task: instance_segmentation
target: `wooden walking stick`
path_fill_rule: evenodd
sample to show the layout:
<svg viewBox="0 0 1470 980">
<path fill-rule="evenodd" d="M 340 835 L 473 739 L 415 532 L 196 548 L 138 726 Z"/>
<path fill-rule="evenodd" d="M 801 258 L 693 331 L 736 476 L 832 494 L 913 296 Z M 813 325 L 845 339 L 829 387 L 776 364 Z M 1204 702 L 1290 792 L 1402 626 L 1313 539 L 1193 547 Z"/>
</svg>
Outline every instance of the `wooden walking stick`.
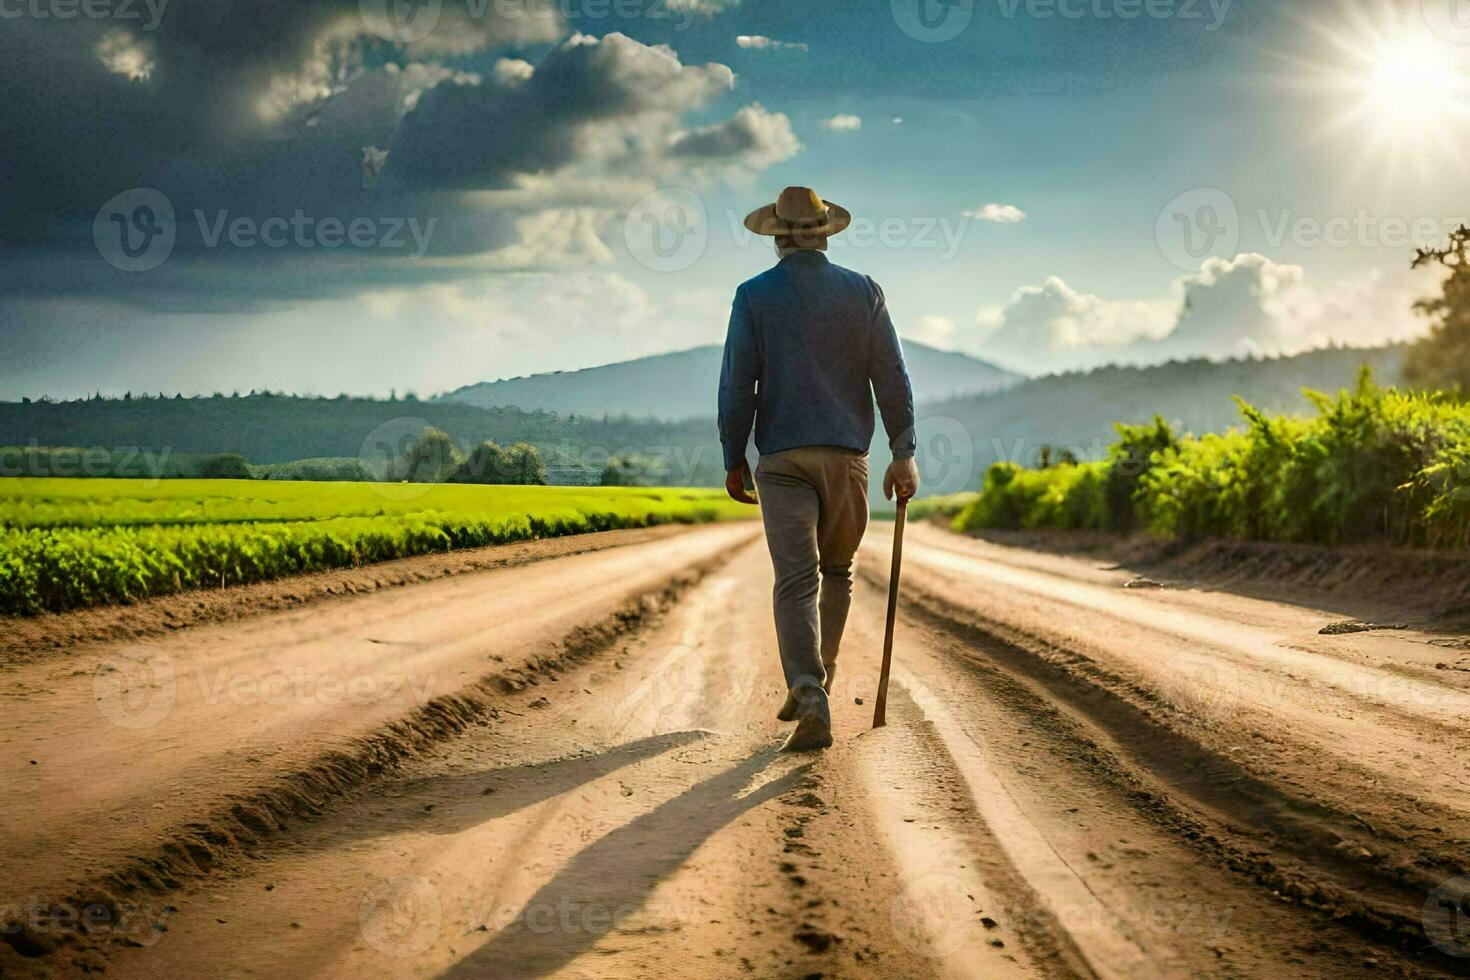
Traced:
<svg viewBox="0 0 1470 980">
<path fill-rule="evenodd" d="M 892 555 L 885 635 L 879 683 L 874 712 L 873 728 L 883 727 L 886 723 L 886 703 L 892 656 L 901 565 L 904 532 L 906 517 L 907 499 L 900 498 L 897 505 Z"/>
</svg>

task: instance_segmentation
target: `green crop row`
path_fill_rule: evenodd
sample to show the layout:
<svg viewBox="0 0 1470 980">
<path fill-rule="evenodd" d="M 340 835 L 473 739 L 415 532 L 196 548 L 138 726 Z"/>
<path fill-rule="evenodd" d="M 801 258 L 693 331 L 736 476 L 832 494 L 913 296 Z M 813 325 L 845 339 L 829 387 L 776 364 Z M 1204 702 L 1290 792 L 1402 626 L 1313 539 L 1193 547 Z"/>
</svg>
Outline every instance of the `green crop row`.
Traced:
<svg viewBox="0 0 1470 980">
<path fill-rule="evenodd" d="M 668 523 L 698 523 L 750 515 L 714 491 L 464 486 L 405 488 L 394 485 L 296 484 L 176 480 L 147 489 L 132 481 L 17 479 L 0 486 L 0 613 L 29 614 L 139 599 L 191 589 L 256 582 L 300 573 L 355 566 L 407 556 L 531 539 Z M 98 493 L 81 495 L 72 484 L 84 482 Z"/>
<path fill-rule="evenodd" d="M 1144 530 L 1189 539 L 1212 536 L 1286 542 L 1330 544 L 1377 542 L 1436 547 L 1470 547 L 1470 406 L 1445 397 L 1378 389 L 1364 372 L 1356 388 L 1334 397 L 1308 392 L 1319 413 L 1313 418 L 1270 416 L 1240 401 L 1245 426 L 1226 433 L 1180 438 L 1160 418 L 1148 426 L 1118 426 L 1120 437 L 1105 460 L 1030 470 L 1003 462 L 989 468 L 980 495 L 955 518 L 955 528 Z"/>
</svg>

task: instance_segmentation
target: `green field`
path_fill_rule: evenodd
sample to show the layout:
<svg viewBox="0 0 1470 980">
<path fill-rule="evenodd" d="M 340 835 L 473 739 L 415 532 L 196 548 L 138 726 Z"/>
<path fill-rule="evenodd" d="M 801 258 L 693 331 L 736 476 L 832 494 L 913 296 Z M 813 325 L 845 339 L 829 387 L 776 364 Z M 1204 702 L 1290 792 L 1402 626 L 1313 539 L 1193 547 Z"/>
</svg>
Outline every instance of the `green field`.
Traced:
<svg viewBox="0 0 1470 980">
<path fill-rule="evenodd" d="M 356 566 L 413 555 L 547 537 L 667 523 L 695 523 L 755 516 L 755 511 L 729 501 L 722 491 L 613 488 L 172 480 L 17 478 L 0 480 L 0 613 L 29 614 L 133 600 L 197 588 L 254 582 L 305 572 Z"/>
</svg>

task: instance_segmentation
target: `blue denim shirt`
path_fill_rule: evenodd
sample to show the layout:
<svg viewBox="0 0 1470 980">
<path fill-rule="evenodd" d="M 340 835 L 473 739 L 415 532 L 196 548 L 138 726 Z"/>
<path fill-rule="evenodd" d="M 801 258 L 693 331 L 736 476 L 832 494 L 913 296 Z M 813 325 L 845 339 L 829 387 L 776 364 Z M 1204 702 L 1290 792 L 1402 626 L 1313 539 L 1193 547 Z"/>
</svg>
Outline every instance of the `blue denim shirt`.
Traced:
<svg viewBox="0 0 1470 980">
<path fill-rule="evenodd" d="M 875 396 L 895 460 L 915 456 L 913 395 L 900 344 L 881 289 L 868 277 L 831 263 L 820 251 L 802 250 L 787 255 L 775 267 L 741 285 L 735 295 L 725 349 L 719 393 L 719 428 L 727 471 L 742 464 L 753 424 L 758 452 L 769 454 L 803 446 L 826 445 L 867 452 L 873 437 Z"/>
</svg>

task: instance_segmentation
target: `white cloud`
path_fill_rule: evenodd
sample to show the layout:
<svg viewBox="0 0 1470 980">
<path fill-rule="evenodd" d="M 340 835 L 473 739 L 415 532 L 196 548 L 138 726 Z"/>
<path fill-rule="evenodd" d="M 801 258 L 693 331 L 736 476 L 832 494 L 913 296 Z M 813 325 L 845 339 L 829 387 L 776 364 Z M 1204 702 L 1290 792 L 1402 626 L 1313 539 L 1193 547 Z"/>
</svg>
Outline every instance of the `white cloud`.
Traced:
<svg viewBox="0 0 1470 980">
<path fill-rule="evenodd" d="M 903 329 L 903 335 L 923 343 L 943 348 L 949 347 L 953 344 L 957 331 L 957 326 L 952 319 L 939 315 L 927 315 L 921 317 L 910 326 Z"/>
<path fill-rule="evenodd" d="M 529 80 L 535 74 L 535 67 L 530 63 L 522 59 L 500 58 L 495 63 L 492 70 L 496 79 L 502 86 L 509 87 L 517 85 Z"/>
<path fill-rule="evenodd" d="M 137 38 L 125 31 L 117 30 L 104 35 L 98 42 L 94 50 L 101 64 L 110 72 L 124 76 L 133 81 L 149 80 L 155 67 L 155 61 L 150 42 Z"/>
<path fill-rule="evenodd" d="M 733 177 L 738 177 L 790 158 L 800 151 L 801 145 L 792 128 L 789 118 L 784 113 L 771 113 L 757 102 L 739 110 L 725 122 L 676 134 L 670 144 L 669 155 L 684 165 L 697 169 L 700 160 L 714 161 L 720 170 Z"/>
<path fill-rule="evenodd" d="M 858 115 L 840 114 L 819 122 L 822 127 L 832 131 L 855 131 L 862 128 L 862 120 Z"/>
<path fill-rule="evenodd" d="M 963 212 L 964 216 L 983 221 L 1002 224 L 1015 224 L 1026 220 L 1027 214 L 1020 208 L 1010 204 L 988 203 L 981 208 Z"/>
<path fill-rule="evenodd" d="M 744 49 L 767 50 L 795 50 L 805 52 L 809 51 L 809 45 L 802 42 L 789 42 L 777 40 L 761 35 L 741 35 L 736 38 L 737 46 Z"/>
<path fill-rule="evenodd" d="M 1252 252 L 1230 259 L 1208 258 L 1197 273 L 1183 276 L 1173 282 L 1166 298 L 1115 300 L 1076 291 L 1057 276 L 1016 291 L 1004 306 L 983 308 L 976 317 L 976 334 L 957 338 L 958 345 L 1011 367 L 1035 372 L 1080 369 L 1107 363 L 1152 363 L 1198 356 L 1221 358 L 1257 354 L 1288 354 L 1332 344 L 1363 346 L 1410 339 L 1424 332 L 1425 324 L 1411 309 L 1411 302 L 1430 287 L 1427 277 L 1404 273 L 1391 282 L 1376 270 L 1362 278 L 1313 287 L 1301 266 L 1278 263 Z"/>
</svg>

